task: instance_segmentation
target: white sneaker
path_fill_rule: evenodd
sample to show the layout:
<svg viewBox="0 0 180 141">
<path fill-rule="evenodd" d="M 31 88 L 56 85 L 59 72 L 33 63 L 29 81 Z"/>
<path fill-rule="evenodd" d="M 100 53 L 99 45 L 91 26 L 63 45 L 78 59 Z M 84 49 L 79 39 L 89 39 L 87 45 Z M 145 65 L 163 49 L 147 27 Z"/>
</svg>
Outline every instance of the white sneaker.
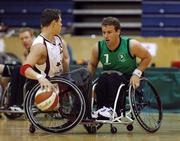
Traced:
<svg viewBox="0 0 180 141">
<path fill-rule="evenodd" d="M 106 107 L 104 108 L 98 112 L 99 115 L 103 117 L 109 118 L 113 118 L 113 112 L 114 112 L 114 117 L 117 117 L 117 113 L 116 112 L 115 113 L 111 107 L 109 108 Z"/>
<path fill-rule="evenodd" d="M 104 106 L 102 107 L 104 108 L 101 108 L 94 112 L 92 112 L 92 118 L 96 118 L 94 119 L 98 118 L 99 115 L 103 117 L 110 118 L 113 116 L 113 109 L 112 108 L 108 108 Z M 117 113 L 115 111 L 114 116 L 115 117 L 117 117 Z"/>
<path fill-rule="evenodd" d="M 20 107 L 16 106 L 13 106 L 9 107 L 10 110 L 14 112 L 24 112 L 24 110 Z"/>
<path fill-rule="evenodd" d="M 106 109 L 105 105 L 104 107 L 99 109 L 96 111 L 92 112 L 92 118 L 96 118 L 94 119 L 98 118 L 98 114 L 101 110 L 102 111 Z"/>
</svg>

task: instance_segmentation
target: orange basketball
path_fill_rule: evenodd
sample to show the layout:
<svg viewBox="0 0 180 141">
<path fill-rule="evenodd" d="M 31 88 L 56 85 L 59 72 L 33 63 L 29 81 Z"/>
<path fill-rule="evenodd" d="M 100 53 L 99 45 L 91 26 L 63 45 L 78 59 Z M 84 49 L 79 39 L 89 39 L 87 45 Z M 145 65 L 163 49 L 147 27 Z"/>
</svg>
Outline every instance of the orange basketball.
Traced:
<svg viewBox="0 0 180 141">
<path fill-rule="evenodd" d="M 57 93 L 50 91 L 48 91 L 44 89 L 44 90 L 40 88 L 36 93 L 35 98 L 35 105 L 42 111 L 49 111 L 56 110 L 59 106 L 59 97 Z"/>
</svg>

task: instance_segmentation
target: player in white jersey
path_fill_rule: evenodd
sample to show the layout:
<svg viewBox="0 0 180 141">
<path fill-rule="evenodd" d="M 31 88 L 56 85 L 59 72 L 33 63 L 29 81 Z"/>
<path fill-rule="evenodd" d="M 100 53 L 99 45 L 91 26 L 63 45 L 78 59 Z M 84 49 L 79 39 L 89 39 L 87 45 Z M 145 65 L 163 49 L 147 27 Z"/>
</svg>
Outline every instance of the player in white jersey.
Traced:
<svg viewBox="0 0 180 141">
<path fill-rule="evenodd" d="M 44 87 L 48 89 L 53 89 L 53 86 L 46 77 L 52 77 L 69 71 L 69 57 L 67 49 L 64 44 L 60 36 L 57 35 L 59 35 L 61 30 L 62 24 L 61 14 L 59 10 L 55 9 L 46 9 L 42 12 L 41 19 L 41 32 L 39 36 L 35 39 L 31 48 L 30 52 L 27 57 L 20 70 L 21 74 L 30 79 L 37 80 L 38 80 L 42 88 L 43 87 Z M 38 69 L 33 69 L 36 68 Z"/>
<path fill-rule="evenodd" d="M 40 43 L 45 45 L 47 49 L 47 53 L 48 53 L 46 62 L 44 64 L 40 65 L 36 64 L 35 66 L 44 76 L 47 75 L 50 77 L 57 76 L 61 74 L 62 72 L 63 74 L 62 58 L 63 60 L 63 47 L 62 47 L 63 45 L 62 40 L 60 36 L 55 36 L 54 38 L 55 43 L 52 43 L 46 39 L 43 35 L 39 35 L 35 40 L 33 43 L 33 45 L 38 44 Z"/>
<path fill-rule="evenodd" d="M 30 79 L 38 80 L 41 86 L 47 89 L 54 89 L 53 85 L 50 82 L 45 76 L 52 77 L 69 71 L 69 57 L 67 49 L 64 44 L 62 39 L 61 38 L 61 37 L 57 35 L 60 33 L 62 24 L 61 17 L 61 16 L 58 10 L 54 9 L 46 9 L 42 12 L 41 19 L 41 32 L 39 36 L 35 39 L 31 48 L 30 52 L 20 70 L 21 74 Z M 86 112 L 84 118 L 89 117 L 87 118 L 91 118 L 91 105 L 90 101 L 91 99 L 89 98 L 91 93 L 91 79 L 90 75 L 87 70 L 88 69 L 82 68 L 68 73 L 68 77 L 70 75 L 71 79 L 80 89 L 85 99 L 86 107 Z"/>
</svg>

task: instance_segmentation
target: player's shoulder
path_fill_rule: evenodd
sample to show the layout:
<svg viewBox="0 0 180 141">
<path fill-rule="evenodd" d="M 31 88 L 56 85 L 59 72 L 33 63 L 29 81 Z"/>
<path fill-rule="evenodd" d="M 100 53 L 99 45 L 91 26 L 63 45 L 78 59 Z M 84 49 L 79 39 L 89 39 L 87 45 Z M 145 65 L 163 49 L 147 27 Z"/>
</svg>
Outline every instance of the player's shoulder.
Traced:
<svg viewBox="0 0 180 141">
<path fill-rule="evenodd" d="M 138 40 L 134 39 L 131 39 L 130 42 L 130 46 L 134 47 L 135 46 L 141 46 L 141 44 Z"/>
<path fill-rule="evenodd" d="M 33 42 L 32 46 L 33 45 L 34 46 L 36 44 L 40 44 L 38 43 L 43 44 L 44 42 L 44 41 L 43 37 L 39 35 L 40 36 L 37 36 Z"/>
</svg>

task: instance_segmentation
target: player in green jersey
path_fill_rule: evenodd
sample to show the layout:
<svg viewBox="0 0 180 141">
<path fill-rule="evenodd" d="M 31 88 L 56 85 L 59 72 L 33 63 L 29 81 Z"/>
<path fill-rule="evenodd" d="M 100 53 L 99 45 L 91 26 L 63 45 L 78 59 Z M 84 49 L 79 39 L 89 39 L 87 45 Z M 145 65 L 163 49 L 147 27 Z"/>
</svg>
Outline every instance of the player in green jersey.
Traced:
<svg viewBox="0 0 180 141">
<path fill-rule="evenodd" d="M 120 72 L 124 75 L 126 79 L 128 79 L 130 84 L 135 88 L 139 87 L 140 79 L 141 76 L 143 72 L 148 66 L 149 65 L 151 60 L 151 56 L 149 52 L 144 48 L 142 46 L 140 42 L 134 39 L 131 39 L 127 37 L 121 36 L 121 30 L 120 23 L 118 19 L 114 17 L 105 17 L 102 22 L 101 29 L 102 27 L 102 34 L 104 39 L 98 42 L 97 46 L 92 50 L 90 61 L 88 65 L 88 69 L 91 74 L 93 75 L 96 70 L 97 66 L 100 61 L 103 67 L 103 70 L 115 70 Z M 106 112 L 113 106 L 113 102 L 115 99 L 116 94 L 120 81 L 124 82 L 122 83 L 126 83 L 122 77 L 120 77 L 120 78 L 115 75 L 102 75 L 99 79 L 98 83 L 96 87 L 97 102 L 97 106 L 100 110 L 101 107 L 103 109 L 101 110 Z M 140 59 L 140 62 L 138 66 L 136 62 L 136 57 Z M 105 105 L 106 109 L 103 108 Z"/>
</svg>

